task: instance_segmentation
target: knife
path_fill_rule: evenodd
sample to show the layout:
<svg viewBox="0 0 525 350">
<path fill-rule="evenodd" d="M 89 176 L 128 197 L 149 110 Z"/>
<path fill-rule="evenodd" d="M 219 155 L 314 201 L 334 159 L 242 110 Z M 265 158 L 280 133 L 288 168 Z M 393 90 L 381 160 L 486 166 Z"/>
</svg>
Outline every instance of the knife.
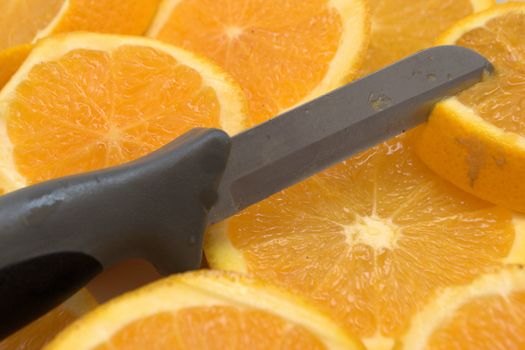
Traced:
<svg viewBox="0 0 525 350">
<path fill-rule="evenodd" d="M 22 189 L 0 197 L 0 338 L 6 336 L 62 302 L 104 269 L 120 261 L 132 258 L 143 258 L 152 262 L 160 272 L 166 274 L 199 268 L 202 254 L 203 233 L 208 225 L 216 223 L 352 155 L 425 122 L 435 103 L 480 81 L 492 67 L 486 59 L 473 51 L 455 46 L 441 46 L 420 52 L 376 73 L 347 85 L 233 137 L 215 129 L 194 129 L 161 149 L 141 159 L 113 168 L 55 180 Z"/>
</svg>

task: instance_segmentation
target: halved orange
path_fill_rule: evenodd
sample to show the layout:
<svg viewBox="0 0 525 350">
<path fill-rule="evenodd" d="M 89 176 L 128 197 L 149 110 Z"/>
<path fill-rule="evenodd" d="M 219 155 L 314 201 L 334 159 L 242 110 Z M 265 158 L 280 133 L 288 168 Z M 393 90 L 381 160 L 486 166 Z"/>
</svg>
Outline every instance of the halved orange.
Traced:
<svg viewBox="0 0 525 350">
<path fill-rule="evenodd" d="M 68 328 L 47 346 L 45 350 L 84 350 L 155 349 L 159 350 L 240 349 L 364 349 L 359 341 L 344 332 L 328 318 L 313 309 L 300 298 L 264 283 L 239 275 L 208 270 L 173 276 L 117 298 L 89 314 Z"/>
<path fill-rule="evenodd" d="M 97 304 L 93 298 L 87 291 L 83 289 L 65 302 L 47 314 L 0 342 L 0 350 L 39 350 L 67 326 L 84 314 L 94 309 Z"/>
<path fill-rule="evenodd" d="M 345 326 L 347 330 L 364 338 L 371 349 L 389 348 L 411 327 L 410 318 L 430 301 L 438 288 L 468 284 L 485 272 L 508 262 L 525 262 L 525 220 L 509 211 L 489 204 L 461 191 L 438 177 L 425 167 L 414 153 L 412 135 L 405 135 L 373 148 L 276 195 L 244 211 L 227 222 L 215 226 L 207 236 L 204 250 L 211 268 L 246 272 L 302 294 Z"/>
<path fill-rule="evenodd" d="M 249 99 L 251 124 L 260 123 L 286 109 L 317 96 L 337 87 L 355 75 L 362 61 L 368 43 L 369 23 L 366 3 L 362 0 L 229 0 L 225 1 L 203 0 L 163 0 L 148 35 L 195 51 L 211 58 L 239 81 Z"/>
<path fill-rule="evenodd" d="M 466 287 L 447 289 L 441 292 L 434 302 L 429 305 L 414 319 L 413 323 L 417 324 L 404 339 L 404 348 L 412 350 L 440 350 L 459 349 L 466 350 L 525 349 L 525 266 L 513 266 L 482 277 Z"/>
<path fill-rule="evenodd" d="M 56 33 L 82 30 L 112 33 L 129 34 L 143 34 L 155 13 L 160 0 L 144 0 L 126 1 L 106 0 L 102 1 L 90 0 L 5 0 L 0 3 L 0 86 L 4 85 L 24 60 L 33 45 L 37 40 Z"/>
<path fill-rule="evenodd" d="M 0 187 L 8 191 L 49 179 L 99 169 L 132 160 L 157 149 L 193 127 L 220 127 L 233 134 L 243 129 L 245 120 L 245 101 L 241 90 L 229 75 L 205 59 L 178 48 L 146 38 L 87 33 L 71 33 L 43 40 L 37 45 L 23 65 L 0 93 Z"/>
<path fill-rule="evenodd" d="M 471 48 L 486 56 L 495 65 L 495 73 L 483 82 L 438 105 L 422 133 L 418 146 L 418 153 L 427 165 L 443 177 L 463 189 L 491 202 L 525 213 L 525 141 L 525 40 L 525 3 L 509 3 L 499 5 L 459 22 L 441 37 L 438 44 L 455 44 Z"/>
<path fill-rule="evenodd" d="M 473 13 L 487 9 L 494 4 L 496 0 L 368 0 L 371 10 L 371 20 L 372 26 L 370 45 L 365 60 L 359 73 L 360 76 L 367 75 L 416 52 L 432 46 L 442 32 L 461 19 Z"/>
</svg>

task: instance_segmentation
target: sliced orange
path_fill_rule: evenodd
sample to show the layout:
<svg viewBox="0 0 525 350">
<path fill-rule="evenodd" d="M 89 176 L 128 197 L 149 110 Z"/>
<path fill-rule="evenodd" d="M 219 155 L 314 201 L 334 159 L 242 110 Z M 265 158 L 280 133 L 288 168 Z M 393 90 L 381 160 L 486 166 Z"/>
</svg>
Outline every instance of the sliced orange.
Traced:
<svg viewBox="0 0 525 350">
<path fill-rule="evenodd" d="M 44 316 L 12 335 L 0 342 L 0 350 L 39 350 L 67 326 L 84 314 L 95 308 L 96 302 L 87 291 L 82 290 L 68 300 Z"/>
<path fill-rule="evenodd" d="M 20 66 L 26 58 L 30 52 L 32 48 L 32 44 L 27 44 L 25 45 L 17 46 L 0 51 L 0 88 L 5 85 Z"/>
<path fill-rule="evenodd" d="M 90 0 L 5 0 L 0 2 L 0 86 L 4 85 L 24 60 L 31 48 L 31 44 L 51 34 L 80 30 L 126 34 L 143 34 L 157 10 L 159 0 L 142 0 L 128 1 L 106 0 L 102 1 Z"/>
<path fill-rule="evenodd" d="M 371 10 L 371 17 L 372 29 L 370 46 L 359 74 L 361 76 L 367 75 L 416 52 L 432 46 L 440 34 L 454 23 L 471 14 L 486 9 L 494 4 L 496 0 L 368 0 Z"/>
<path fill-rule="evenodd" d="M 170 350 L 187 349 L 195 350 L 232 349 L 362 349 L 360 342 L 342 331 L 330 320 L 313 309 L 300 298 L 271 286 L 240 275 L 210 271 L 201 271 L 171 277 L 124 295 L 97 309 L 68 328 L 46 347 L 47 350 L 91 349 L 95 350 L 144 349 Z"/>
<path fill-rule="evenodd" d="M 466 287 L 448 289 L 442 292 L 436 300 L 417 315 L 413 322 L 418 325 L 404 339 L 404 348 L 412 350 L 442 350 L 457 349 L 468 350 L 525 349 L 525 268 L 521 266 L 514 266 L 499 272 L 482 277 Z"/>
<path fill-rule="evenodd" d="M 489 10 L 465 19 L 454 26 L 439 40 L 439 44 L 456 44 L 474 49 L 487 57 L 495 65 L 495 74 L 476 86 L 438 105 L 423 132 L 418 147 L 418 153 L 428 166 L 440 175 L 463 189 L 491 202 L 525 213 L 525 141 L 525 40 L 525 3 L 509 3 L 496 6 Z"/>
<path fill-rule="evenodd" d="M 288 108 L 322 94 L 342 84 L 346 79 L 354 76 L 363 59 L 369 36 L 369 23 L 366 4 L 363 0 L 228 0 L 224 1 L 206 0 L 163 0 L 148 35 L 196 51 L 213 59 L 239 81 L 248 97 L 252 124 L 262 122 Z"/>
<path fill-rule="evenodd" d="M 15 75 L 0 93 L 0 186 L 9 191 L 45 180 L 107 167 L 135 159 L 162 146 L 193 127 L 221 127 L 230 133 L 235 133 L 243 128 L 245 117 L 245 101 L 241 90 L 227 74 L 206 60 L 184 50 L 146 38 L 84 33 L 70 33 L 41 41 Z"/>
<path fill-rule="evenodd" d="M 256 276 L 300 293 L 345 325 L 347 330 L 364 338 L 371 349 L 388 348 L 409 329 L 411 317 L 429 301 L 438 288 L 469 283 L 487 270 L 509 262 L 525 262 L 525 232 L 524 219 L 463 192 L 437 177 L 422 164 L 413 151 L 412 139 L 411 135 L 400 137 L 365 152 L 272 197 L 244 211 L 227 222 L 215 226 L 206 238 L 205 253 L 212 268 L 250 272 Z"/>
</svg>

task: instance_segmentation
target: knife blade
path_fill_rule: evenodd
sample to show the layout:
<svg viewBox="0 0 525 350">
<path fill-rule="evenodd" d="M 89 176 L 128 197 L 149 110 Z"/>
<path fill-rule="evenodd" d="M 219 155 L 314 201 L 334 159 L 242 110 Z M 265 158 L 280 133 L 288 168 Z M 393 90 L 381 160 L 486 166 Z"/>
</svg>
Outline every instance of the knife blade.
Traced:
<svg viewBox="0 0 525 350">
<path fill-rule="evenodd" d="M 208 216 L 209 223 L 216 223 L 350 156 L 399 134 L 426 121 L 435 103 L 444 97 L 453 95 L 482 79 L 483 75 L 492 70 L 492 66 L 484 57 L 469 49 L 457 46 L 439 46 L 422 51 L 373 74 L 289 111 L 277 117 L 233 137 L 230 157 L 219 188 L 218 200 Z"/>
</svg>

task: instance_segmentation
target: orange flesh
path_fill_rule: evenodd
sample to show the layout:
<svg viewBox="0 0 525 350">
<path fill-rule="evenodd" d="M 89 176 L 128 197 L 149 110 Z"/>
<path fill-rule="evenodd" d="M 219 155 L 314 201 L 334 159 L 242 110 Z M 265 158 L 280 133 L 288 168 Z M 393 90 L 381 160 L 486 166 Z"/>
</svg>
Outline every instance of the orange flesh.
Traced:
<svg viewBox="0 0 525 350">
<path fill-rule="evenodd" d="M 339 45 L 342 31 L 342 23 L 339 14 L 329 7 L 326 0 L 261 0 L 249 1 L 181 0 L 175 8 L 166 24 L 156 38 L 196 51 L 213 59 L 233 75 L 243 88 L 248 98 L 252 124 L 261 122 L 296 104 L 306 97 L 320 82 L 326 73 Z"/>
<path fill-rule="evenodd" d="M 489 296 L 477 299 L 463 306 L 455 312 L 453 318 L 433 333 L 426 349 L 433 350 L 492 350 L 525 349 L 525 292 L 516 292 L 505 296 Z"/>
<path fill-rule="evenodd" d="M 209 350 L 240 349 L 325 349 L 324 345 L 311 333 L 301 326 L 291 323 L 269 313 L 262 311 L 223 306 L 204 306 L 183 309 L 176 312 L 164 312 L 135 321 L 122 328 L 107 341 L 93 350 L 120 350 L 143 349 L 169 350 L 188 349 L 205 349 Z"/>
<path fill-rule="evenodd" d="M 0 50 L 23 44 L 31 43 L 39 31 L 46 27 L 55 18 L 65 0 L 5 0 L 0 2 Z"/>
<path fill-rule="evenodd" d="M 0 52 L 0 90 L 16 72 L 20 66 L 27 57 L 31 50 L 33 46 L 32 44 L 24 44 L 26 45 L 21 45 L 4 50 Z"/>
<path fill-rule="evenodd" d="M 106 33 L 113 33 L 143 35 L 148 27 L 158 7 L 159 0 L 136 0 L 132 1 L 112 0 L 70 0 L 70 4 L 67 15 L 62 19 L 59 25 L 55 28 L 55 32 L 86 31 L 90 31 Z"/>
<path fill-rule="evenodd" d="M 456 43 L 460 45 L 475 49 L 486 57 L 494 64 L 496 71 L 494 76 L 462 93 L 458 97 L 460 101 L 471 108 L 482 118 L 494 125 L 506 131 L 513 132 L 525 137 L 525 12 L 519 13 L 510 13 L 488 21 L 484 26 L 466 33 Z"/>
<path fill-rule="evenodd" d="M 159 0 L 136 0 L 132 1 L 110 0 L 69 0 L 66 10 L 61 12 L 64 0 L 2 0 L 0 4 L 0 87 L 5 85 L 22 64 L 32 48 L 32 44 L 39 33 L 41 37 L 59 33 L 75 31 L 84 31 L 140 35 L 144 34 L 157 10 Z M 44 34 L 40 32 L 45 29 Z"/>
<path fill-rule="evenodd" d="M 500 259 L 508 254 L 514 239 L 511 213 L 494 207 L 454 188 L 430 173 L 413 153 L 409 137 L 401 137 L 374 148 L 303 182 L 245 211 L 231 220 L 228 225 L 228 235 L 234 247 L 242 252 L 249 271 L 262 278 L 298 291 L 309 298 L 345 324 L 348 330 L 360 336 L 367 337 L 380 333 L 385 336 L 398 336 L 407 328 L 410 317 L 425 303 L 438 287 L 468 283 L 490 266 L 499 266 Z"/>
<path fill-rule="evenodd" d="M 368 0 L 372 13 L 372 35 L 367 57 L 360 72 L 361 76 L 367 75 L 400 59 L 428 47 L 432 46 L 439 35 L 456 21 L 474 12 L 470 0 L 426 0 L 422 1 L 406 0 Z"/>
<path fill-rule="evenodd" d="M 35 350 L 40 349 L 58 334 L 63 329 L 75 320 L 77 319 L 77 316 L 63 307 L 58 307 L 44 316 L 11 336 L 0 342 L 0 350 L 7 350 L 20 349 Z"/>
<path fill-rule="evenodd" d="M 184 132 L 196 126 L 219 127 L 220 106 L 215 91 L 210 87 L 203 85 L 202 77 L 194 70 L 181 64 L 168 54 L 147 47 L 123 46 L 110 53 L 95 50 L 75 49 L 55 61 L 36 65 L 25 80 L 17 87 L 15 100 L 10 104 L 7 120 L 8 134 L 14 146 L 14 155 L 18 170 L 31 184 L 58 177 L 107 167 L 138 158 L 168 143 Z"/>
</svg>

